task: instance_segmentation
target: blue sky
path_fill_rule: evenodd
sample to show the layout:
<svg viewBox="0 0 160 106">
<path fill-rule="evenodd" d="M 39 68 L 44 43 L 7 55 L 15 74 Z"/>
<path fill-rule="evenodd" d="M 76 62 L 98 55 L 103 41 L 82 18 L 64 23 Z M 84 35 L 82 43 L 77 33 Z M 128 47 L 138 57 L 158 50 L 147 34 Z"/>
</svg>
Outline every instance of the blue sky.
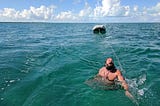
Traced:
<svg viewBox="0 0 160 106">
<path fill-rule="evenodd" d="M 36 22 L 34 21 L 51 22 L 160 22 L 160 0 L 13 0 L 15 1 L 7 0 L 0 0 L 0 22 L 11 21 L 15 22 L 19 21 Z"/>
</svg>

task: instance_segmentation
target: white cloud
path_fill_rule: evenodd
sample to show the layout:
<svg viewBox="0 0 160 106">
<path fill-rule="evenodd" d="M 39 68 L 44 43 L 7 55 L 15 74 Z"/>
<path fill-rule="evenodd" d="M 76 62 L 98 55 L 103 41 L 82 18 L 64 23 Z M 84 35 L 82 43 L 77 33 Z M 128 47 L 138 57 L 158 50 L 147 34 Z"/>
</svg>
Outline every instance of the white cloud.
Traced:
<svg viewBox="0 0 160 106">
<path fill-rule="evenodd" d="M 128 16 L 130 13 L 130 7 L 128 6 L 121 6 L 120 4 L 120 0 L 102 0 L 102 4 L 97 6 L 94 10 L 94 16 L 97 17 L 98 16 L 99 17 L 114 16 Z"/>
<path fill-rule="evenodd" d="M 138 6 L 134 6 L 133 9 L 132 14 L 130 14 L 133 21 L 134 20 L 141 22 L 160 22 L 160 3 L 157 3 L 156 5 L 149 8 L 144 7 L 140 9 Z"/>
<path fill-rule="evenodd" d="M 114 20 L 113 21 L 118 20 L 129 21 L 133 22 L 134 21 L 156 21 L 160 22 L 160 2 L 158 3 L 154 6 L 146 8 L 147 7 L 140 7 L 137 5 L 133 6 L 133 7 L 126 5 L 121 5 L 121 4 L 120 0 L 99 0 L 101 1 L 97 2 L 96 7 L 94 8 L 89 5 L 85 0 L 85 3 L 84 8 L 83 8 L 78 12 L 76 12 L 76 13 L 70 10 L 62 11 L 56 14 L 55 13 L 56 6 L 45 6 L 43 5 L 37 8 L 32 6 L 29 9 L 17 10 L 13 8 L 5 8 L 0 10 L 0 21 L 53 21 L 63 21 L 70 22 L 75 21 L 73 22 L 81 21 L 85 21 L 89 20 L 90 22 L 97 21 L 106 21 L 106 20 L 110 21 Z M 82 0 L 78 0 L 77 3 L 82 2 Z"/>
<path fill-rule="evenodd" d="M 134 6 L 133 9 L 134 12 L 137 12 L 138 10 L 138 6 Z"/>
<path fill-rule="evenodd" d="M 92 16 L 92 9 L 87 2 L 85 2 L 85 6 L 84 9 L 80 10 L 79 15 L 81 17 Z"/>
<path fill-rule="evenodd" d="M 32 6 L 31 5 L 30 9 L 26 10 L 28 9 L 25 9 L 21 11 L 16 11 L 15 9 L 9 8 L 5 8 L 2 10 L 0 10 L 0 20 L 7 21 L 20 21 L 25 20 L 23 21 L 30 20 L 32 21 L 37 20 L 50 20 L 52 19 L 54 15 L 53 14 L 55 7 L 56 6 L 51 6 L 47 7 L 42 5 L 43 6 L 38 7 L 40 8 L 36 8 Z"/>
<path fill-rule="evenodd" d="M 3 8 L 5 9 L 1 10 L 0 15 L 1 17 L 5 17 L 12 18 L 16 17 L 16 14 L 19 12 L 14 9 L 10 8 Z"/>
<path fill-rule="evenodd" d="M 46 19 L 44 20 L 52 19 L 53 14 L 54 6 L 46 7 L 42 5 L 42 6 L 39 7 L 41 8 L 30 7 L 29 13 L 30 17 L 34 19 L 39 19 L 37 18 L 42 19 Z"/>
<path fill-rule="evenodd" d="M 133 21 L 137 22 L 136 21 L 140 22 L 140 21 L 144 22 L 142 21 L 159 21 L 160 23 L 160 3 L 156 3 L 158 4 L 152 7 L 147 7 L 149 8 L 144 7 L 141 9 L 137 6 L 133 6 L 133 7 L 125 5 L 121 5 L 120 2 L 120 0 L 102 0 L 101 3 L 102 4 L 99 4 L 95 7 L 93 11 L 94 17 L 97 17 L 97 19 L 101 17 L 102 18 L 107 18 L 111 16 L 115 18 L 113 19 L 117 18 L 117 20 L 122 19 L 120 20 L 128 21 L 128 20 L 130 21 L 134 22 Z M 125 19 L 128 19 L 126 20 Z"/>
<path fill-rule="evenodd" d="M 151 8 L 146 9 L 147 14 L 153 16 L 160 16 L 160 3 L 157 3 L 157 5 Z"/>
<path fill-rule="evenodd" d="M 75 15 L 70 11 L 65 11 L 67 12 L 62 12 L 55 17 L 55 20 L 60 21 L 73 21 L 77 19 Z"/>
</svg>

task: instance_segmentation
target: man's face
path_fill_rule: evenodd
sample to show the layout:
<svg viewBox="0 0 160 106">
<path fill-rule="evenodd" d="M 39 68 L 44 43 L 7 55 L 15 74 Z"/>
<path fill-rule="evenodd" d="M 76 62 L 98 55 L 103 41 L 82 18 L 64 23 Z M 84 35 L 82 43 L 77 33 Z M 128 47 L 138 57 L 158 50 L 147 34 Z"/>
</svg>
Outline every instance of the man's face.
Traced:
<svg viewBox="0 0 160 106">
<path fill-rule="evenodd" d="M 113 60 L 110 58 L 109 57 L 106 61 L 106 66 L 113 66 Z"/>
<path fill-rule="evenodd" d="M 111 72 L 115 72 L 116 71 L 115 68 L 112 58 L 108 58 L 106 61 L 106 69 L 110 71 Z"/>
</svg>

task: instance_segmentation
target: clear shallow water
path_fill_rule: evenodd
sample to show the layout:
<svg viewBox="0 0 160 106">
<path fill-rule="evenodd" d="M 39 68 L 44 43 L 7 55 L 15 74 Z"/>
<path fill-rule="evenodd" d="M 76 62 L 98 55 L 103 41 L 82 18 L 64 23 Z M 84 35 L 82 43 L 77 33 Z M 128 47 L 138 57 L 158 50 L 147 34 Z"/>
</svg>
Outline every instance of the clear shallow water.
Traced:
<svg viewBox="0 0 160 106">
<path fill-rule="evenodd" d="M 113 57 L 115 63 L 117 68 L 121 69 L 124 76 L 129 84 L 131 92 L 140 106 L 160 106 L 160 69 L 160 42 L 159 44 L 160 36 L 160 24 L 156 23 L 136 24 L 105 24 L 108 32 L 104 35 L 94 35 L 91 29 L 96 24 L 68 24 L 34 23 L 0 23 L 0 99 L 0 105 L 7 106 L 37 106 L 41 105 L 46 106 L 115 106 L 133 106 L 137 105 L 134 103 L 125 96 L 123 90 L 116 90 L 114 91 L 93 89 L 85 84 L 86 80 L 94 76 L 103 65 L 106 57 Z"/>
</svg>

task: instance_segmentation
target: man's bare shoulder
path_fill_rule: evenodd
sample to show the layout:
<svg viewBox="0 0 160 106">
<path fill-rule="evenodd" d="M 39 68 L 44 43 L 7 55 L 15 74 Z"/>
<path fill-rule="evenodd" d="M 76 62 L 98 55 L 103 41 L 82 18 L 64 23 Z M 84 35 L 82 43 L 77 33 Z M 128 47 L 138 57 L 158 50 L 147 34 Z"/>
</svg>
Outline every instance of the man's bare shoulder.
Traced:
<svg viewBox="0 0 160 106">
<path fill-rule="evenodd" d="M 103 67 L 99 69 L 99 72 L 101 72 L 105 70 L 107 68 Z"/>
<path fill-rule="evenodd" d="M 118 75 L 122 75 L 121 71 L 117 69 L 116 74 Z"/>
</svg>

